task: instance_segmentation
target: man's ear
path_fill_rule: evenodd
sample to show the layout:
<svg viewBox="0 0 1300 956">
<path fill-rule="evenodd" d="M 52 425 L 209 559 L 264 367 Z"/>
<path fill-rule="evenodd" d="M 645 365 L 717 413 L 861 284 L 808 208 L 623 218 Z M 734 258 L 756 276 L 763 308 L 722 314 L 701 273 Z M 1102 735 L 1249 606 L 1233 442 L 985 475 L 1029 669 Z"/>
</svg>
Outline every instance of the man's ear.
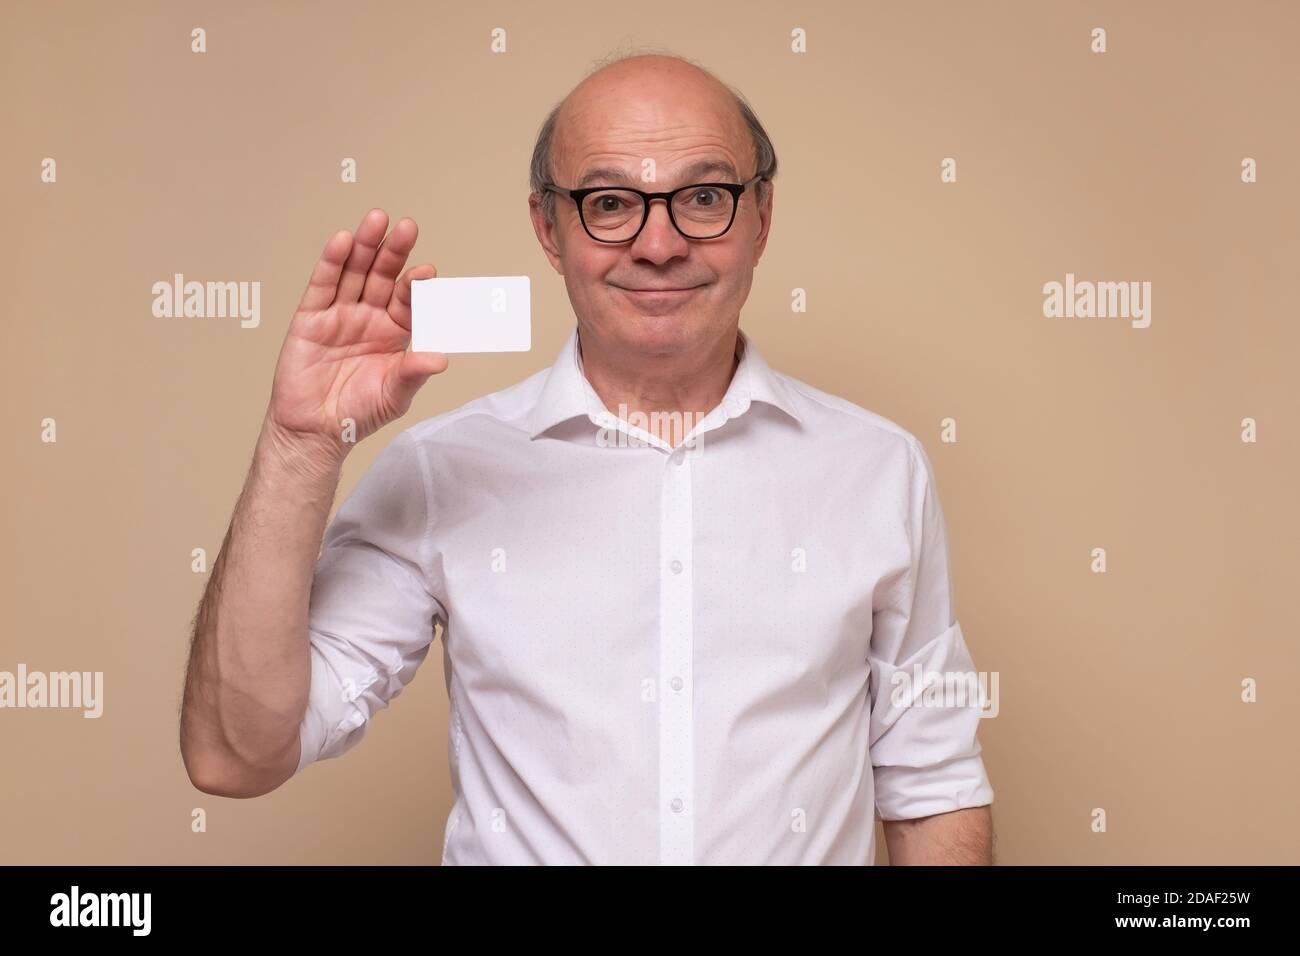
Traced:
<svg viewBox="0 0 1300 956">
<path fill-rule="evenodd" d="M 757 266 L 765 248 L 768 237 L 772 219 L 774 187 L 774 181 L 770 181 L 765 184 L 767 188 L 765 198 L 759 206 L 760 228 L 755 240 L 753 266 Z"/>
<path fill-rule="evenodd" d="M 558 232 L 556 224 L 547 222 L 542 211 L 540 193 L 530 193 L 528 201 L 530 217 L 539 242 L 552 266 L 563 277 L 561 250 L 555 240 Z"/>
</svg>

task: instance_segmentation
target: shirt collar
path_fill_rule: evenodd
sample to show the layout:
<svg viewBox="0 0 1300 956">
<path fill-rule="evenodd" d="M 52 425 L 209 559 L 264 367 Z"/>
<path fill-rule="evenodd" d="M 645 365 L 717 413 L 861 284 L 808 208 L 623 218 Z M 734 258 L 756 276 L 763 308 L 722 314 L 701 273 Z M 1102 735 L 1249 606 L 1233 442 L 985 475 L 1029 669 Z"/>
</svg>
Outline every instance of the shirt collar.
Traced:
<svg viewBox="0 0 1300 956">
<path fill-rule="evenodd" d="M 528 426 L 530 438 L 535 438 L 559 423 L 584 415 L 597 425 L 606 425 L 612 413 L 607 410 L 582 370 L 578 346 L 578 328 L 576 324 L 571 330 L 555 362 L 551 367 L 531 413 Z M 755 400 L 777 407 L 797 422 L 802 423 L 789 388 L 768 365 L 744 331 L 738 330 L 740 361 L 721 403 L 727 418 L 734 418 L 744 413 Z"/>
</svg>

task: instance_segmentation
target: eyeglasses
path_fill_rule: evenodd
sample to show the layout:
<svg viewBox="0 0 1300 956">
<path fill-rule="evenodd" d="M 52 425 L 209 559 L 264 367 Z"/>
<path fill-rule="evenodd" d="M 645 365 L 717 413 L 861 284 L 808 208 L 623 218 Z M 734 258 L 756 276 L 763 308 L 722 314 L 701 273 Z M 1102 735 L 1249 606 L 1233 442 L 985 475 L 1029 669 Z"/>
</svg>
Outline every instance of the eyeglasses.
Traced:
<svg viewBox="0 0 1300 956">
<path fill-rule="evenodd" d="M 566 189 L 547 183 L 543 188 L 569 197 L 575 202 L 583 227 L 590 237 L 599 242 L 620 243 L 635 240 L 648 220 L 650 204 L 655 199 L 664 199 L 671 223 L 685 238 L 700 240 L 720 237 L 729 230 L 734 221 L 740 197 L 748 188 L 766 177 L 760 174 L 745 183 L 697 183 L 666 192 L 649 192 L 623 187 L 597 187 Z"/>
</svg>

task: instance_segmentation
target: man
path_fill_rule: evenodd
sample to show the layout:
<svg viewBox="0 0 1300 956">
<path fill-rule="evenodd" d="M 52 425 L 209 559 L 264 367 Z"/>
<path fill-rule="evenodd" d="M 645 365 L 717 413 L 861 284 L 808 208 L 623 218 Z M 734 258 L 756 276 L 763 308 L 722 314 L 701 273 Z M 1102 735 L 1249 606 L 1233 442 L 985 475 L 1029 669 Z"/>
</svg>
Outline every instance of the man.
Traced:
<svg viewBox="0 0 1300 956">
<path fill-rule="evenodd" d="M 359 741 L 371 717 L 410 681 L 442 621 L 450 708 L 450 763 L 457 798 L 446 827 L 444 863 L 873 863 L 875 810 L 881 814 L 892 863 L 991 863 L 990 789 L 976 739 L 978 708 L 926 706 L 899 692 L 899 676 L 973 671 L 953 610 L 945 530 L 930 464 L 919 442 L 893 422 L 771 370 L 737 324 L 771 225 L 775 151 L 743 99 L 707 72 L 679 58 L 651 54 L 616 60 L 583 80 L 544 124 L 534 156 L 530 216 L 546 257 L 564 278 L 578 323 L 553 366 L 514 386 L 408 428 L 389 444 L 324 530 L 348 444 L 341 436 L 348 419 L 361 439 L 404 414 L 426 378 L 448 368 L 445 355 L 409 352 L 410 280 L 436 274 L 429 264 L 400 273 L 416 240 L 416 223 L 371 210 L 354 235 L 341 231 L 328 242 L 288 331 L 249 476 L 198 614 L 182 719 L 182 754 L 194 785 L 209 793 L 246 798 L 270 791 L 314 761 L 340 755 Z"/>
</svg>

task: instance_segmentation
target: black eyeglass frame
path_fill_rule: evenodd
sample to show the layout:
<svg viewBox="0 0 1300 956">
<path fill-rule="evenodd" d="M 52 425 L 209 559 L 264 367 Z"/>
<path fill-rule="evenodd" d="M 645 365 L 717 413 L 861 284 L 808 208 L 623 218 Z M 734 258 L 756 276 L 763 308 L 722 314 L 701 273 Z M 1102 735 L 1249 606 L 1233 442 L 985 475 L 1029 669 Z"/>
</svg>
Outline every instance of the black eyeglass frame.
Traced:
<svg viewBox="0 0 1300 956">
<path fill-rule="evenodd" d="M 748 188 L 760 181 L 770 179 L 767 175 L 760 173 L 743 184 L 716 182 L 693 183 L 666 192 L 647 192 L 627 186 L 598 186 L 575 189 L 566 189 L 551 183 L 544 184 L 544 189 L 566 196 L 574 200 L 583 229 L 595 241 L 610 244 L 619 244 L 635 241 L 648 221 L 652 200 L 664 199 L 671 224 L 687 240 L 705 241 L 718 238 L 726 234 L 734 223 L 741 197 Z M 622 191 L 635 193 L 643 199 L 643 219 L 637 230 L 629 238 L 617 240 L 603 239 L 596 237 L 587 226 L 583 212 L 583 199 L 590 194 L 607 191 Z M 725 189 L 732 195 L 733 201 L 729 222 L 721 231 L 712 236 L 702 237 L 688 236 L 676 222 L 672 200 L 676 194 L 701 187 L 713 187 Z"/>
</svg>

